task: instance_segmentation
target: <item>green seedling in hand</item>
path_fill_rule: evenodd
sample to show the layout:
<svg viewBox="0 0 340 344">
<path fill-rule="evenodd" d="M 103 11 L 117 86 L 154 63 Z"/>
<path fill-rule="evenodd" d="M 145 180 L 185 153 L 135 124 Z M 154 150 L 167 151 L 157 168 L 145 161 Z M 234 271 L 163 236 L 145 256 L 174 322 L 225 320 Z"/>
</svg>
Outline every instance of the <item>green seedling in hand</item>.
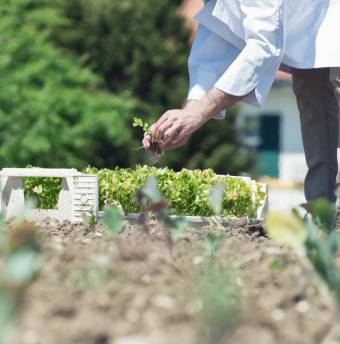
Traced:
<svg viewBox="0 0 340 344">
<path fill-rule="evenodd" d="M 152 152 L 156 153 L 157 156 L 159 156 L 163 153 L 159 145 L 159 144 L 160 143 L 153 139 L 150 128 L 150 125 L 147 123 L 143 122 L 143 120 L 135 117 L 133 120 L 133 127 L 141 127 L 143 130 L 145 135 L 149 135 L 150 137 L 150 148 Z"/>
</svg>

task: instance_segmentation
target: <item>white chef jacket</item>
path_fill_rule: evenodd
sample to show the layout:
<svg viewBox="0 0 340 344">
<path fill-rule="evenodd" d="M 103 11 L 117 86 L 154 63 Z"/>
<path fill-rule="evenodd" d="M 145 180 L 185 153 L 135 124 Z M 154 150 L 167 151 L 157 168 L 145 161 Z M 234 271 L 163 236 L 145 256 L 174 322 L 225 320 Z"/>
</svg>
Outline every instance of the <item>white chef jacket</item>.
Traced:
<svg viewBox="0 0 340 344">
<path fill-rule="evenodd" d="M 188 100 L 198 100 L 214 87 L 234 96 L 246 96 L 242 101 L 257 106 L 263 105 L 279 68 L 286 69 L 290 67 L 303 69 L 329 67 L 340 67 L 340 0 L 205 0 L 205 6 L 196 16 L 199 26 L 189 59 L 190 90 Z"/>
</svg>

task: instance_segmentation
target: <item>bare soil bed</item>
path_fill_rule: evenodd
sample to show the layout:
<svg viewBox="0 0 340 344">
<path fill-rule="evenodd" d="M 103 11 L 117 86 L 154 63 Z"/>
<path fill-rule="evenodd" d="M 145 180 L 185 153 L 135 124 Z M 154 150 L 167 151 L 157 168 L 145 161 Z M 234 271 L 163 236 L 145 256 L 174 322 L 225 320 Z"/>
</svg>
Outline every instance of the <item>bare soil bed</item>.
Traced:
<svg viewBox="0 0 340 344">
<path fill-rule="evenodd" d="M 208 258 L 204 247 L 205 229 L 188 229 L 176 243 L 171 256 L 163 231 L 157 227 L 150 237 L 126 223 L 123 231 L 115 241 L 108 237 L 102 226 L 98 225 L 94 231 L 83 225 L 73 225 L 67 222 L 61 223 L 47 219 L 40 224 L 43 239 L 44 263 L 42 273 L 29 289 L 18 325 L 19 331 L 18 344 L 60 344 L 196 344 L 202 342 L 201 329 L 209 324 L 202 322 L 202 303 L 195 289 L 195 277 L 202 273 L 201 267 Z M 234 326 L 225 333 L 221 343 L 236 344 L 319 344 L 330 328 L 334 310 L 331 298 L 310 270 L 304 266 L 291 250 L 276 245 L 265 237 L 262 226 L 248 226 L 239 221 L 226 228 L 217 259 L 230 270 L 240 292 L 240 312 L 233 314 Z"/>
</svg>

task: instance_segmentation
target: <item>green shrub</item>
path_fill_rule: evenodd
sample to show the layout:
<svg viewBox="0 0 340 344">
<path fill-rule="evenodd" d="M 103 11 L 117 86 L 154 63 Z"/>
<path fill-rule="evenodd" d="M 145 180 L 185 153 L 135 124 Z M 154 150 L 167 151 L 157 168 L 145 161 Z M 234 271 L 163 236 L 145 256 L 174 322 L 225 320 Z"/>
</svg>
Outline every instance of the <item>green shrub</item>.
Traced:
<svg viewBox="0 0 340 344">
<path fill-rule="evenodd" d="M 208 196 L 211 189 L 216 183 L 221 182 L 225 183 L 225 195 L 223 201 L 221 215 L 241 217 L 246 216 L 254 217 L 264 195 L 258 190 L 254 200 L 252 186 L 242 179 L 216 175 L 212 170 L 190 170 L 184 169 L 179 173 L 167 168 L 158 169 L 154 167 L 144 166 L 137 166 L 135 170 L 131 169 L 123 169 L 117 168 L 113 170 L 105 169 L 99 170 L 95 168 L 87 168 L 85 173 L 93 173 L 98 175 L 99 179 L 100 203 L 100 207 L 118 202 L 122 207 L 126 213 L 138 213 L 140 209 L 135 199 L 135 194 L 144 184 L 147 179 L 152 176 L 156 177 L 158 182 L 158 186 L 165 196 L 170 202 L 169 206 L 172 212 L 177 215 L 187 215 L 212 216 L 213 212 L 208 201 Z"/>
<path fill-rule="evenodd" d="M 90 164 L 102 167 L 115 165 L 129 166 L 133 146 L 130 120 L 133 115 L 132 109 L 134 101 L 127 93 L 116 95 L 103 91 L 103 81 L 88 68 L 83 67 L 83 60 L 51 44 L 51 30 L 64 25 L 65 19 L 58 13 L 54 1 L 44 0 L 28 0 L 22 1 L 0 0 L 0 158 L 1 166 L 23 167 L 29 164 L 45 167 L 75 167 L 81 169 Z"/>
<path fill-rule="evenodd" d="M 61 178 L 57 178 L 37 177 L 33 178 L 29 177 L 23 179 L 25 194 L 25 199 L 32 199 L 33 201 L 37 200 L 37 207 L 43 209 L 52 209 L 56 207 L 58 200 L 58 196 L 61 189 L 61 182 L 62 182 Z"/>
</svg>

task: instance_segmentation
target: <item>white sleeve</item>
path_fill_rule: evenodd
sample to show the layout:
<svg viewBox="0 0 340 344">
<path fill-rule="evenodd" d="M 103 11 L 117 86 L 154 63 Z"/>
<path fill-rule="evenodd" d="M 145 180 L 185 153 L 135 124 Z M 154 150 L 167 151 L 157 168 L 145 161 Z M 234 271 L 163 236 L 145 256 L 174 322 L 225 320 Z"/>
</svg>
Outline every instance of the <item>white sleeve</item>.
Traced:
<svg viewBox="0 0 340 344">
<path fill-rule="evenodd" d="M 188 100 L 199 100 L 212 89 L 217 81 L 225 71 L 237 57 L 240 51 L 235 47 L 202 25 L 199 25 L 195 40 L 192 47 L 188 63 L 190 85 L 189 89 Z M 226 112 L 222 112 L 213 118 L 224 118 Z"/>
<path fill-rule="evenodd" d="M 284 11 L 284 0 L 240 0 L 243 19 L 242 23 L 246 45 L 231 65 L 226 68 L 224 72 L 214 86 L 226 93 L 236 96 L 244 96 L 248 95 L 249 99 L 244 101 L 258 105 L 262 105 L 265 97 L 268 92 L 283 59 L 284 55 L 285 42 Z"/>
</svg>

